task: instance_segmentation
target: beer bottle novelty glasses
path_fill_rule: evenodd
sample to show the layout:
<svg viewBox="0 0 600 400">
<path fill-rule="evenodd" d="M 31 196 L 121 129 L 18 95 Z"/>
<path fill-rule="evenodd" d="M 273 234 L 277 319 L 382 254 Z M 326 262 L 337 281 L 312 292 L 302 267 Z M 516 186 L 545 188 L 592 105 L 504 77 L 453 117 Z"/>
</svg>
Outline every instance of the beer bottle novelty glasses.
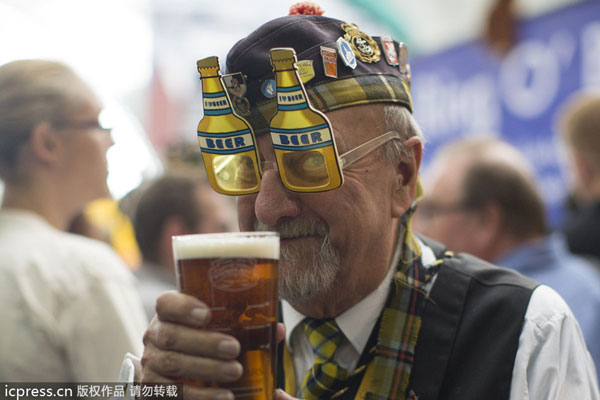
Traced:
<svg viewBox="0 0 600 400">
<path fill-rule="evenodd" d="M 294 48 L 273 48 L 270 52 L 271 63 L 274 69 L 277 92 L 277 110 L 270 122 L 270 133 L 276 160 L 282 182 L 287 189 L 298 192 L 318 192 L 332 190 L 342 185 L 343 181 L 333 134 L 331 124 L 325 115 L 311 106 L 304 87 L 299 77 L 296 64 L 297 60 Z"/>
<path fill-rule="evenodd" d="M 219 193 L 231 195 L 238 195 L 256 193 L 260 187 L 260 173 L 257 162 L 258 158 L 253 130 L 247 121 L 233 111 L 230 98 L 224 87 L 220 72 L 220 66 L 217 57 L 209 57 L 196 62 L 202 81 L 204 115 L 198 126 L 197 132 L 202 154 L 203 160 L 211 186 Z"/>
<path fill-rule="evenodd" d="M 275 162 L 266 161 L 259 164 L 253 131 L 248 122 L 232 110 L 230 99 L 223 86 L 217 56 L 197 61 L 203 84 L 204 116 L 198 127 L 198 134 L 204 162 L 211 186 L 219 193 L 231 195 L 240 195 L 256 193 L 260 190 L 261 173 L 269 169 L 278 170 L 283 184 L 289 190 L 297 192 L 321 192 L 335 189 L 343 184 L 342 168 L 346 167 L 390 140 L 401 139 L 397 132 L 391 131 L 367 141 L 339 156 L 329 120 L 324 114 L 312 108 L 308 100 L 304 86 L 298 77 L 295 52 L 292 48 L 273 48 L 271 52 L 271 61 L 275 71 L 277 90 L 277 111 L 270 123 L 271 138 L 275 154 Z"/>
</svg>

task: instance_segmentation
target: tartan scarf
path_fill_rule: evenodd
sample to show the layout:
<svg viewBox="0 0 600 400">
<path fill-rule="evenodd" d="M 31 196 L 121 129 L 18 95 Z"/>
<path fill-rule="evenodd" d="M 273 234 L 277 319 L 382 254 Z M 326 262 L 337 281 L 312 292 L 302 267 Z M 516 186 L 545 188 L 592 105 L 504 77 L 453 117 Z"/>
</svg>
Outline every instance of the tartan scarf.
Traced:
<svg viewBox="0 0 600 400">
<path fill-rule="evenodd" d="M 439 269 L 443 260 L 438 260 L 430 266 L 426 267 L 422 265 L 420 247 L 416 238 L 412 233 L 407 223 L 402 245 L 401 256 L 388 299 L 382 313 L 375 349 L 364 349 L 375 354 L 368 366 L 357 394 L 356 399 L 402 399 L 412 398 L 406 392 L 413 366 L 415 349 L 417 344 L 421 325 L 421 317 L 426 301 L 430 301 L 428 293 L 432 283 L 432 279 Z"/>
<path fill-rule="evenodd" d="M 402 241 L 401 254 L 387 301 L 380 317 L 376 343 L 373 348 L 365 349 L 363 353 L 372 353 L 373 357 L 365 364 L 359 365 L 350 375 L 351 377 L 365 372 L 355 397 L 357 399 L 381 400 L 388 399 L 413 399 L 413 394 L 406 393 L 412 370 L 415 350 L 418 340 L 421 323 L 421 316 L 426 302 L 430 300 L 428 294 L 432 284 L 432 280 L 443 262 L 443 258 L 426 267 L 422 263 L 420 246 L 410 227 L 410 219 L 414 211 L 413 207 L 403 218 L 404 233 Z M 284 351 L 284 365 L 286 365 L 286 392 L 295 393 L 293 366 L 289 352 Z M 334 394 L 331 398 L 341 397 L 347 388 Z M 452 252 L 446 252 L 443 257 L 452 257 Z"/>
</svg>

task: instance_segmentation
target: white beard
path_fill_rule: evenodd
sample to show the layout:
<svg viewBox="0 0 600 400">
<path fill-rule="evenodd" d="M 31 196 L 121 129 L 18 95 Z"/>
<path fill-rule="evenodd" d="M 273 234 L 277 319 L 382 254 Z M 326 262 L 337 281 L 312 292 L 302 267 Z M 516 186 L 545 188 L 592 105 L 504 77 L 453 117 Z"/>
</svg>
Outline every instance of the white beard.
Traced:
<svg viewBox="0 0 600 400">
<path fill-rule="evenodd" d="M 254 225 L 254 229 L 258 231 L 278 231 L 281 239 L 288 239 L 308 237 L 315 237 L 321 241 L 319 248 L 311 248 L 301 241 L 292 240 L 281 247 L 279 266 L 279 296 L 292 304 L 303 303 L 326 291 L 332 287 L 340 270 L 340 258 L 339 253 L 331 243 L 327 225 L 315 219 L 286 219 L 274 226 L 269 226 L 257 221 Z"/>
</svg>

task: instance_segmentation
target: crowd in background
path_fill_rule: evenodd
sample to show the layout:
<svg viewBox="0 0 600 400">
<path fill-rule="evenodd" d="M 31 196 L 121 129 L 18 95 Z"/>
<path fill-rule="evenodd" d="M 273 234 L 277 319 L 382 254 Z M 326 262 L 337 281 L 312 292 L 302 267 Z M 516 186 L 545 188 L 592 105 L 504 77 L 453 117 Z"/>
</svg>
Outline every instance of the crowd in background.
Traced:
<svg viewBox="0 0 600 400">
<path fill-rule="evenodd" d="M 128 249 L 110 248 L 114 227 L 99 227 L 86 217 L 86 208 L 91 201 L 108 197 L 105 153 L 112 143 L 109 129 L 100 125 L 97 118 L 102 106 L 93 91 L 64 64 L 41 60 L 13 62 L 0 67 L 0 176 L 6 185 L 0 216 L 0 317 L 0 381 L 15 380 L 115 381 L 124 352 L 141 353 L 141 338 L 148 320 L 154 316 L 154 305 L 159 294 L 177 287 L 170 238 L 175 235 L 236 230 L 235 210 L 230 198 L 215 194 L 206 181 L 195 144 L 164 155 L 165 173 L 161 177 L 145 182 L 122 199 L 112 199 L 118 213 L 130 225 Z M 568 151 L 568 173 L 574 182 L 565 200 L 568 211 L 563 225 L 551 230 L 531 167 L 520 150 L 498 140 L 469 139 L 449 144 L 437 153 L 429 174 L 424 179 L 425 197 L 417 206 L 414 231 L 444 243 L 453 252 L 467 252 L 495 264 L 512 268 L 555 289 L 566 301 L 577 318 L 596 365 L 600 365 L 600 233 L 600 94 L 578 94 L 560 113 L 560 136 Z M 126 251 L 139 251 L 139 259 L 132 261 Z"/>
</svg>

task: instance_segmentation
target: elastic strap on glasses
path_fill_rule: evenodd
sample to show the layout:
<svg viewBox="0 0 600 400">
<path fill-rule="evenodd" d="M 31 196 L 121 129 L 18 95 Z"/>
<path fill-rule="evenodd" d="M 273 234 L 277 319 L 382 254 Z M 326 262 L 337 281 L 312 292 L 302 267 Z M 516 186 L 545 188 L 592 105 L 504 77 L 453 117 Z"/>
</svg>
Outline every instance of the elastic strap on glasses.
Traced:
<svg viewBox="0 0 600 400">
<path fill-rule="evenodd" d="M 369 140 L 353 149 L 341 155 L 340 157 L 342 169 L 352 164 L 377 148 L 390 141 L 396 139 L 401 140 L 399 133 L 395 131 L 390 131 L 386 133 Z M 275 161 L 261 161 L 260 166 L 262 171 L 272 170 L 277 171 L 279 170 Z"/>
<path fill-rule="evenodd" d="M 352 164 L 367 154 L 391 140 L 396 139 L 402 140 L 399 133 L 395 131 L 390 131 L 368 141 L 345 153 L 340 156 L 342 169 Z"/>
</svg>

